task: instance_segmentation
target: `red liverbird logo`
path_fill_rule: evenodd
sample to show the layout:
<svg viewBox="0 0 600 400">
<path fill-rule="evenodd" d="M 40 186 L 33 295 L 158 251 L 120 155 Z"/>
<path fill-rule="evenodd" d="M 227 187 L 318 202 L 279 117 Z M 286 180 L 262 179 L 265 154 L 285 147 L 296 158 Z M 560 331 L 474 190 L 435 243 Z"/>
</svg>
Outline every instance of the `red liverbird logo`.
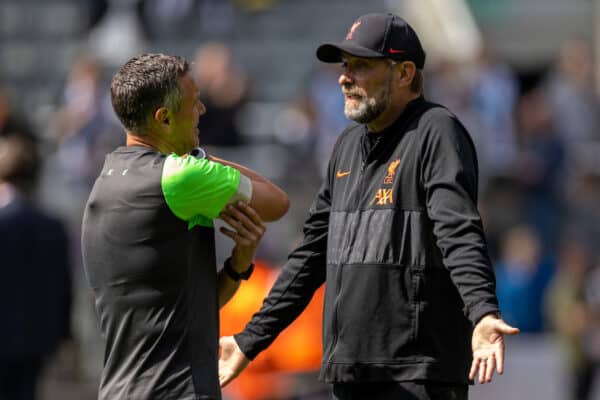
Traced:
<svg viewBox="0 0 600 400">
<path fill-rule="evenodd" d="M 347 34 L 345 39 L 348 40 L 352 40 L 353 38 L 354 33 L 359 26 L 361 25 L 361 21 L 356 21 L 352 26 Z"/>
</svg>

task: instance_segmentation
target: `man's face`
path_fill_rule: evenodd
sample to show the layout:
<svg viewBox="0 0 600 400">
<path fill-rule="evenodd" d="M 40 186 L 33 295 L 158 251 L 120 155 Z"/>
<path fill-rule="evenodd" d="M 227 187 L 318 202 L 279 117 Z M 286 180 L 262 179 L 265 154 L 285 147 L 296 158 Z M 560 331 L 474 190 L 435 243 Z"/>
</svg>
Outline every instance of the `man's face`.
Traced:
<svg viewBox="0 0 600 400">
<path fill-rule="evenodd" d="M 172 121 L 170 121 L 170 129 L 172 133 L 176 135 L 176 139 L 182 152 L 185 153 L 194 148 L 199 146 L 198 129 L 198 118 L 206 112 L 205 106 L 199 99 L 198 87 L 189 73 L 179 78 L 179 83 L 181 98 L 179 109 L 176 111 L 172 111 Z"/>
<path fill-rule="evenodd" d="M 344 110 L 346 117 L 359 123 L 369 123 L 376 119 L 385 110 L 389 107 L 391 100 L 390 96 L 392 79 L 393 78 L 392 67 L 388 60 L 382 59 L 372 59 L 356 57 L 344 54 L 342 58 L 342 72 L 339 78 L 339 82 L 345 97 L 345 108 Z"/>
</svg>

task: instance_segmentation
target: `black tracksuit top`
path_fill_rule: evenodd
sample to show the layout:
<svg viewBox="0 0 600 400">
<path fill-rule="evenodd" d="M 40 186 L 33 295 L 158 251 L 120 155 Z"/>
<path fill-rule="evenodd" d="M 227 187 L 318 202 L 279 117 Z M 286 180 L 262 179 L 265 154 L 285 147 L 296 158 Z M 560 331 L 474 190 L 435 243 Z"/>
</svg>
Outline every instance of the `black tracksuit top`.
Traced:
<svg viewBox="0 0 600 400">
<path fill-rule="evenodd" d="M 472 141 L 461 123 L 445 108 L 419 98 L 409 103 L 398 120 L 378 136 L 374 145 L 368 146 L 366 125 L 352 125 L 343 132 L 335 145 L 325 180 L 312 206 L 304 228 L 304 241 L 292 253 L 260 310 L 236 339 L 241 349 L 249 358 L 253 358 L 273 341 L 278 334 L 300 314 L 318 287 L 326 281 L 323 327 L 323 358 L 320 378 L 327 382 L 366 382 L 423 380 L 464 384 L 469 382 L 472 327 L 484 315 L 498 311 L 494 274 L 488 255 L 482 224 L 477 208 L 477 159 Z"/>
</svg>

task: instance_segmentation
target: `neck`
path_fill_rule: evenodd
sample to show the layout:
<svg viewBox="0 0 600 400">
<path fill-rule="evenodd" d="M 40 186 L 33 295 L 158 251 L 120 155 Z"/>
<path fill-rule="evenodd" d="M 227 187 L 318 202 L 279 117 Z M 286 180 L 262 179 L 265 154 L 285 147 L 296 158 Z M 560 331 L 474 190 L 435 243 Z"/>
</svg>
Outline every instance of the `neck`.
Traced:
<svg viewBox="0 0 600 400">
<path fill-rule="evenodd" d="M 127 146 L 142 146 L 151 148 L 156 150 L 164 154 L 169 154 L 173 153 L 180 154 L 180 151 L 172 144 L 160 139 L 160 135 L 156 135 L 151 133 L 151 132 L 140 134 L 136 132 L 127 130 L 126 133 L 127 136 L 126 143 Z"/>
<path fill-rule="evenodd" d="M 395 122 L 405 110 L 407 104 L 421 95 L 419 94 L 411 92 L 404 98 L 394 100 L 393 98 L 392 98 L 389 106 L 375 119 L 367 124 L 368 130 L 374 133 L 381 132 Z"/>
</svg>

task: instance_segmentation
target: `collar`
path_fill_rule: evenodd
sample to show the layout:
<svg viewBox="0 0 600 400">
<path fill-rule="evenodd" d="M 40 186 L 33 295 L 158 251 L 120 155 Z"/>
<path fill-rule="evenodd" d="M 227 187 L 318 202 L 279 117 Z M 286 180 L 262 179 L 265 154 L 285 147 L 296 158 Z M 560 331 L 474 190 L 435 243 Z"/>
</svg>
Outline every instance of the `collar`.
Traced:
<svg viewBox="0 0 600 400">
<path fill-rule="evenodd" d="M 422 95 L 407 103 L 404 109 L 397 119 L 391 124 L 380 132 L 371 132 L 365 127 L 365 132 L 370 135 L 377 136 L 386 136 L 393 132 L 397 132 L 398 127 L 412 119 L 413 114 L 420 109 L 420 108 L 425 102 L 424 96 Z"/>
</svg>

